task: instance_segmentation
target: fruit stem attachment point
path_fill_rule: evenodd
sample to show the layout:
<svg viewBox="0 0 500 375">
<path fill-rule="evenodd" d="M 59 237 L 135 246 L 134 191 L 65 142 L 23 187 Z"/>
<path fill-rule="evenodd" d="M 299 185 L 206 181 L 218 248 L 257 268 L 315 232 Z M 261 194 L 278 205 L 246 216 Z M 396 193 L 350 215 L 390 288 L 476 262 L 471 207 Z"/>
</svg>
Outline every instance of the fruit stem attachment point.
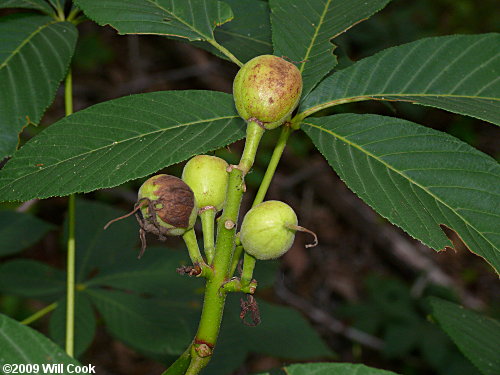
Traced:
<svg viewBox="0 0 500 375">
<path fill-rule="evenodd" d="M 253 165 L 255 158 L 256 153 L 261 139 L 265 131 L 257 122 L 253 121 L 249 121 L 247 124 L 246 139 L 244 150 L 238 168 L 243 172 L 243 176 L 247 174 Z"/>
<path fill-rule="evenodd" d="M 188 249 L 188 252 L 193 265 L 199 265 L 202 269 L 208 267 L 205 262 L 201 254 L 196 237 L 194 229 L 193 228 L 186 231 L 182 236 L 185 243 Z"/>
<path fill-rule="evenodd" d="M 213 259 L 215 251 L 214 232 L 214 224 L 216 212 L 215 211 L 215 207 L 208 208 L 204 206 L 200 211 L 199 215 L 201 219 L 204 245 L 204 252 L 207 259 L 207 264 L 212 264 Z"/>
<path fill-rule="evenodd" d="M 309 248 L 317 246 L 319 242 L 318 241 L 317 235 L 312 231 L 308 229 L 301 226 L 295 225 L 287 225 L 288 228 L 292 230 L 308 233 L 314 237 L 314 239 L 313 243 L 304 245 L 307 248 Z"/>
</svg>

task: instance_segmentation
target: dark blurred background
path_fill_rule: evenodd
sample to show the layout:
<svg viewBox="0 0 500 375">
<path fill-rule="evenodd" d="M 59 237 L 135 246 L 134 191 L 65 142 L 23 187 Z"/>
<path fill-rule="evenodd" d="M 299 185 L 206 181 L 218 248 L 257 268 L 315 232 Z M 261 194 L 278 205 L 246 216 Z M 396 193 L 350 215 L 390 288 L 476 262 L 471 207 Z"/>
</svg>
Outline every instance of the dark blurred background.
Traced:
<svg viewBox="0 0 500 375">
<path fill-rule="evenodd" d="M 477 373 L 439 328 L 428 321 L 424 298 L 429 295 L 441 296 L 498 317 L 500 304 L 497 275 L 483 260 L 467 251 L 455 237 L 457 251 L 434 252 L 384 220 L 347 189 L 306 137 L 297 131 L 290 140 L 266 199 L 281 199 L 296 209 L 301 225 L 313 229 L 318 235 L 321 244 L 315 249 L 305 249 L 306 235 L 298 234 L 295 244 L 282 260 L 274 289 L 263 292 L 259 298 L 295 307 L 307 317 L 332 349 L 339 354 L 339 361 L 358 362 L 407 374 L 471 375 Z M 89 20 L 79 25 L 80 37 L 74 61 L 74 102 L 75 112 L 97 103 L 131 94 L 164 90 L 202 89 L 230 92 L 237 68 L 232 64 L 185 43 L 156 36 L 120 36 L 110 27 L 100 27 Z M 498 0 L 394 0 L 386 9 L 336 39 L 339 68 L 386 48 L 429 36 L 498 31 L 500 16 Z M 500 155 L 498 127 L 478 120 L 434 109 L 403 103 L 364 102 L 336 107 L 332 112 L 376 113 L 404 118 L 451 134 L 497 159 Z M 158 373 L 163 366 L 145 358 L 100 331 L 86 356 L 110 374 L 135 374 Z M 255 166 L 247 180 L 248 188 L 243 207 L 247 210 L 263 175 L 279 131 L 272 131 L 265 135 Z M 58 240 L 60 233 L 54 231 L 22 256 L 64 267 L 64 252 Z M 136 191 L 142 181 L 133 181 L 122 186 L 87 194 L 86 199 L 100 200 L 128 210 L 136 199 Z M 38 217 L 60 226 L 66 213 L 67 198 L 53 198 L 33 203 L 31 209 Z M 22 136 L 23 143 L 64 115 L 63 91 L 60 91 L 55 103 L 45 115 L 42 126 L 25 130 Z M 283 364 L 280 360 L 260 355 L 250 357 L 235 374 L 245 374 Z M 0 310 L 22 315 L 43 306 L 39 302 L 1 298 Z M 215 153 L 232 164 L 238 160 L 243 143 L 239 142 Z M 162 172 L 180 176 L 182 165 L 175 165 Z M 182 246 L 180 241 L 168 240 L 168 246 Z M 104 347 L 107 352 L 106 357 L 98 354 Z"/>
</svg>

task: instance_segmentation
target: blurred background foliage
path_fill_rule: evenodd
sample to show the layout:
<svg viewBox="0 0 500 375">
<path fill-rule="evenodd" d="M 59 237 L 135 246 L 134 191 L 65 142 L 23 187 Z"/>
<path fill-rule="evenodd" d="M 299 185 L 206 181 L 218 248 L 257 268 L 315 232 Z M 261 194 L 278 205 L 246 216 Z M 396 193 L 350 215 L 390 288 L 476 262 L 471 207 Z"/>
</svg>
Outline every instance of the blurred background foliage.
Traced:
<svg viewBox="0 0 500 375">
<path fill-rule="evenodd" d="M 321 244 L 316 250 L 304 250 L 303 245 L 308 239 L 299 235 L 294 246 L 279 265 L 257 265 L 257 269 L 268 270 L 262 277 L 271 288 L 261 288 L 258 296 L 267 314 L 270 302 L 297 307 L 323 339 L 328 348 L 319 346 L 320 359 L 335 352 L 339 361 L 358 362 L 408 375 L 419 374 L 453 375 L 478 373 L 434 322 L 430 321 L 426 296 L 437 296 L 460 303 L 494 317 L 500 316 L 498 278 L 483 261 L 458 245 L 459 251 L 437 253 L 426 248 L 378 216 L 348 190 L 317 153 L 308 139 L 297 133 L 292 137 L 268 195 L 269 199 L 282 199 L 295 207 L 304 226 L 312 228 L 318 233 Z M 236 67 L 188 44 L 156 36 L 121 36 L 109 27 L 102 28 L 87 20 L 79 26 L 80 36 L 73 64 L 75 111 L 103 101 L 135 93 L 164 90 L 205 89 L 230 92 Z M 335 39 L 340 69 L 386 48 L 430 36 L 498 31 L 500 16 L 497 0 L 394 0 L 384 10 Z M 0 204 L 0 229 L 1 268 L 13 261 L 39 261 L 55 269 L 65 269 L 63 237 L 67 198 L 61 197 L 21 204 Z M 333 108 L 332 112 L 378 113 L 390 116 L 395 115 L 452 134 L 495 158 L 500 158 L 498 128 L 478 120 L 434 109 L 402 103 L 390 105 L 373 102 L 361 102 Z M 82 361 L 97 364 L 104 374 L 139 374 L 159 372 L 170 358 L 138 348 L 109 328 L 103 328 L 110 315 L 98 303 L 94 338 L 83 337 Z M 249 344 L 247 350 L 239 354 L 240 363 L 230 364 L 215 360 L 210 373 L 244 374 L 260 371 L 305 358 L 272 348 L 267 352 Z M 50 295 L 38 295 L 19 279 L 17 293 L 6 287 L 11 281 L 0 284 L 0 311 L 20 321 L 53 301 Z M 135 200 L 140 181 L 131 181 L 117 188 L 98 191 L 85 195 L 85 200 L 128 211 Z M 279 133 L 273 130 L 265 136 L 254 168 L 246 180 L 249 188 L 243 205 L 246 211 L 259 184 Z M 41 127 L 27 127 L 20 138 L 24 143 L 64 115 L 63 90 L 45 116 Z M 61 325 L 49 316 L 36 322 L 35 327 L 61 342 Z M 179 302 L 186 303 L 186 296 L 202 284 L 177 277 L 175 284 L 186 287 L 176 294 Z M 242 146 L 241 142 L 215 152 L 230 163 L 236 163 Z M 109 262 L 109 248 L 102 248 L 95 260 L 96 264 Z M 223 335 L 220 352 L 231 349 L 231 335 Z M 160 172 L 181 176 L 182 163 Z M 23 231 L 6 225 L 14 220 L 27 220 Z M 240 322 L 224 322 L 242 336 Z M 168 239 L 168 248 L 182 247 L 180 240 Z M 286 337 L 286 320 L 283 328 L 274 333 Z M 134 250 L 123 254 L 135 262 Z M 31 214 L 29 218 L 13 217 L 24 212 Z M 81 309 L 95 313 L 83 301 Z M 360 332 L 365 334 L 361 340 L 355 335 Z M 232 304 L 227 311 L 237 313 Z M 14 10 L 1 10 L 1 16 Z M 55 281 L 61 275 L 51 274 Z M 143 290 L 147 295 L 156 291 Z M 160 250 L 154 249 L 146 257 Z"/>
</svg>

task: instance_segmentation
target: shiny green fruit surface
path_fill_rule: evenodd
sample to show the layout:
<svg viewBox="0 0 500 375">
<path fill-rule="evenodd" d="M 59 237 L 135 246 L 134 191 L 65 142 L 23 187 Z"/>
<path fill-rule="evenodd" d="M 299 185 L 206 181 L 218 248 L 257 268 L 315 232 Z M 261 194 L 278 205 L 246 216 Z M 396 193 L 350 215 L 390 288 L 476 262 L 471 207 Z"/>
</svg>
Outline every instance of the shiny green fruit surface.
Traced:
<svg viewBox="0 0 500 375">
<path fill-rule="evenodd" d="M 200 208 L 214 206 L 217 212 L 223 208 L 226 198 L 228 178 L 228 171 L 227 173 L 228 163 L 224 160 L 215 156 L 205 155 L 198 155 L 189 160 L 184 167 L 182 175 L 182 179 L 194 192 L 197 203 Z"/>
<path fill-rule="evenodd" d="M 271 55 L 261 55 L 247 62 L 238 72 L 233 83 L 233 93 L 236 107 L 241 117 L 246 120 L 256 119 L 267 129 L 272 129 L 277 127 L 287 120 L 298 104 L 302 91 L 302 75 L 295 65 L 279 57 Z"/>
<path fill-rule="evenodd" d="M 240 233 L 240 240 L 246 252 L 258 259 L 265 260 L 278 258 L 288 251 L 292 245 L 295 237 L 295 230 L 291 229 L 298 224 L 297 217 L 293 209 L 288 205 L 282 202 L 270 200 L 272 201 L 266 201 L 254 207 L 248 211 L 243 220 Z"/>
<path fill-rule="evenodd" d="M 194 193 L 186 183 L 177 177 L 164 174 L 160 174 L 152 177 L 145 181 L 139 190 L 138 196 L 138 200 L 142 201 L 146 200 L 148 204 L 141 206 L 141 213 L 146 226 L 145 231 L 158 232 L 158 234 L 175 236 L 184 234 L 185 231 L 192 228 L 196 220 L 198 209 Z"/>
</svg>

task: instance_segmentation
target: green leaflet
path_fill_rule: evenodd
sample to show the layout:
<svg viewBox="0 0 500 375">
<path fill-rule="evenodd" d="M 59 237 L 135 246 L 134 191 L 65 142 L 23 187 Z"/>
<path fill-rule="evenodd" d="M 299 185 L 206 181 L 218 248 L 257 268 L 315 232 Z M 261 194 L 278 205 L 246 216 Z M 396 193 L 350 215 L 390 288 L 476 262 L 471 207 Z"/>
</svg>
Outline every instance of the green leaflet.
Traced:
<svg viewBox="0 0 500 375">
<path fill-rule="evenodd" d="M 266 1 L 256 0 L 224 0 L 230 5 L 234 15 L 234 19 L 215 29 L 214 33 L 216 41 L 232 52 L 238 59 L 244 63 L 256 56 L 267 54 L 272 54 L 273 49 L 271 39 L 271 29 L 269 5 Z M 194 45 L 203 48 L 222 58 L 227 58 L 208 42 L 195 42 Z"/>
<path fill-rule="evenodd" d="M 310 363 L 308 364 L 296 364 L 285 367 L 278 371 L 259 374 L 260 375 L 334 375 L 396 375 L 395 373 L 379 369 L 373 368 L 360 364 L 338 363 Z"/>
<path fill-rule="evenodd" d="M 48 106 L 52 103 L 59 85 L 66 73 L 73 54 L 77 37 L 77 31 L 75 26 L 68 22 L 59 22 L 48 16 L 28 13 L 19 13 L 0 18 L 0 43 L 2 47 L 0 53 L 0 159 L 13 154 L 18 144 L 18 133 L 26 126 L 30 124 L 38 124 Z"/>
<path fill-rule="evenodd" d="M 306 119 L 302 127 L 332 167 L 353 191 L 380 214 L 425 244 L 439 251 L 452 245 L 439 226 L 444 225 L 456 231 L 470 250 L 488 261 L 498 272 L 500 268 L 500 215 L 500 167 L 495 160 L 451 136 L 401 119 L 372 115 L 343 114 L 327 117 Z"/>
<path fill-rule="evenodd" d="M 270 6 L 272 10 L 272 22 L 274 54 L 278 56 L 283 56 L 295 62 L 302 73 L 304 82 L 303 95 L 307 95 L 337 64 L 337 60 L 333 53 L 334 45 L 329 41 L 356 24 L 366 19 L 387 5 L 390 0 L 374 0 L 370 1 L 362 0 L 337 1 L 333 0 L 270 0 Z"/>
<path fill-rule="evenodd" d="M 2 3 L 0 3 L 0 8 L 24 8 L 38 10 L 48 14 L 54 13 L 54 9 L 44 0 L 2 0 Z"/>
<path fill-rule="evenodd" d="M 500 34 L 491 33 L 476 35 L 458 35 L 428 38 L 385 50 L 373 56 L 363 59 L 349 67 L 330 76 L 321 82 L 304 100 L 299 108 L 306 116 L 327 107 L 348 102 L 374 99 L 375 100 L 404 101 L 440 108 L 453 112 L 474 117 L 500 125 L 500 54 L 498 50 L 500 43 Z"/>
<path fill-rule="evenodd" d="M 108 24 L 117 29 L 120 34 L 153 34 L 166 35 L 186 38 L 191 41 L 200 40 L 214 40 L 213 29 L 231 20 L 233 16 L 231 9 L 225 2 L 212 0 L 83 0 L 74 1 L 84 12 L 87 16 L 101 25 Z"/>
<path fill-rule="evenodd" d="M 82 291 L 75 292 L 75 302 L 74 306 L 75 312 L 75 344 L 74 349 L 75 353 L 75 357 L 80 357 L 91 344 L 94 338 L 96 331 L 96 320 L 94 312 L 89 299 Z M 66 312 L 67 302 L 66 298 L 62 298 L 57 302 L 57 306 L 50 316 L 49 327 L 49 333 L 51 338 L 62 347 L 64 348 L 66 328 Z"/>
<path fill-rule="evenodd" d="M 188 90 L 182 91 L 156 92 L 125 97 L 96 105 L 67 117 L 52 125 L 20 149 L 0 172 L 0 196 L 2 200 L 27 200 L 35 197 L 44 198 L 56 195 L 66 195 L 77 192 L 87 192 L 101 188 L 116 186 L 130 180 L 151 174 L 167 166 L 184 160 L 194 155 L 217 149 L 244 137 L 245 131 L 244 123 L 235 111 L 232 95 L 217 92 Z"/>
<path fill-rule="evenodd" d="M 500 322 L 496 320 L 486 317 L 451 302 L 436 298 L 430 298 L 430 304 L 433 311 L 432 315 L 438 322 L 441 327 L 450 337 L 467 358 L 485 375 L 494 375 L 500 373 L 500 358 L 498 355 L 498 348 L 500 344 Z"/>
<path fill-rule="evenodd" d="M 4 256 L 14 254 L 32 245 L 42 238 L 48 231 L 54 228 L 53 225 L 41 220 L 30 214 L 6 210 L 4 211 L 0 211 L 0 256 Z"/>
<path fill-rule="evenodd" d="M 0 357 L 0 366 L 7 364 L 40 364 L 63 364 L 65 369 L 67 364 L 72 364 L 76 366 L 81 366 L 77 361 L 70 357 L 58 346 L 43 335 L 30 327 L 25 326 L 14 320 L 0 313 L 0 346 L 2 349 L 2 354 Z M 42 373 L 42 368 L 40 367 L 39 373 Z M 63 374 L 68 374 L 65 370 Z"/>
</svg>

